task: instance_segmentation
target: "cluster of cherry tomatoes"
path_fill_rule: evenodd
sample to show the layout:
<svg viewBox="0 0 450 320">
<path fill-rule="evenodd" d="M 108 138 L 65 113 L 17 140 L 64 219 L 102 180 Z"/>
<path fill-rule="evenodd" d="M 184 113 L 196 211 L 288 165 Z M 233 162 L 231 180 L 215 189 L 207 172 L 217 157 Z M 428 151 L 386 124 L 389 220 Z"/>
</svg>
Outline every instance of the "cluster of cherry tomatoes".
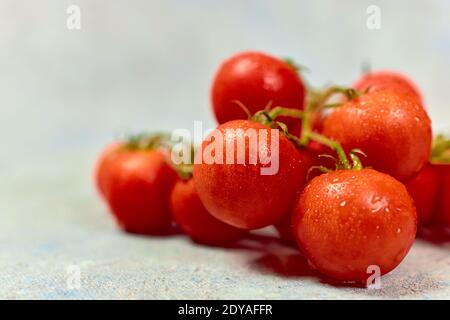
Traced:
<svg viewBox="0 0 450 320">
<path fill-rule="evenodd" d="M 201 152 L 196 151 L 196 162 L 175 165 L 170 158 L 171 142 L 166 134 L 139 135 L 123 141 L 116 141 L 104 150 L 96 166 L 96 178 L 98 189 L 122 229 L 129 232 L 144 234 L 169 234 L 175 226 L 197 242 L 213 245 L 221 245 L 237 241 L 248 231 L 274 225 L 283 240 L 295 242 L 312 267 L 326 275 L 342 281 L 366 282 L 369 266 L 378 266 L 382 275 L 393 270 L 407 254 L 416 236 L 418 226 L 430 224 L 450 225 L 450 142 L 440 135 L 433 142 L 431 122 L 418 89 L 407 77 L 391 71 L 367 72 L 352 87 L 332 86 L 319 89 L 306 86 L 295 63 L 258 52 L 244 52 L 235 55 L 223 62 L 216 73 L 211 88 L 212 108 L 219 125 L 203 142 L 199 150 L 206 150 L 214 141 L 213 137 L 220 132 L 224 138 L 223 147 L 245 141 L 239 146 L 250 155 L 249 128 L 268 134 L 273 129 L 279 130 L 277 149 L 279 162 L 276 174 L 266 175 L 260 173 L 268 164 L 248 157 L 244 163 L 218 163 L 202 161 Z M 257 144 L 260 151 L 275 152 L 271 140 Z"/>
</svg>

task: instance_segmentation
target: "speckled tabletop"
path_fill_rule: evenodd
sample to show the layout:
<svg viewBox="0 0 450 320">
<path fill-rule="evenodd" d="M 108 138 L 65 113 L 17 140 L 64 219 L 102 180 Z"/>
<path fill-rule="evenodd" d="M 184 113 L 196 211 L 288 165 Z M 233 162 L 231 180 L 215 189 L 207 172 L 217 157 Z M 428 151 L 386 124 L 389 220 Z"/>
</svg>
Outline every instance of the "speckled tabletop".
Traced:
<svg viewBox="0 0 450 320">
<path fill-rule="evenodd" d="M 91 187 L 90 178 L 90 155 L 72 154 L 54 158 L 54 162 L 43 160 L 28 167 L 24 166 L 0 185 L 0 220 L 0 298 L 31 299 L 139 299 L 323 299 L 448 299 L 450 295 L 450 245 L 436 245 L 420 240 L 416 241 L 410 253 L 401 265 L 390 274 L 382 278 L 380 289 L 367 289 L 337 286 L 319 277 L 307 268 L 306 262 L 295 249 L 281 244 L 272 237 L 271 230 L 265 230 L 242 241 L 232 248 L 214 248 L 194 244 L 181 235 L 159 238 L 134 236 L 119 232 Z M 74 275 L 79 275 L 79 287 L 72 281 Z M 34 168 L 39 168 L 37 176 Z"/>
<path fill-rule="evenodd" d="M 450 246 L 417 241 L 401 266 L 382 280 L 381 290 L 373 290 L 335 286 L 311 273 L 296 250 L 282 245 L 268 236 L 253 236 L 234 248 L 212 248 L 193 244 L 183 236 L 164 238 L 137 237 L 120 233 L 92 188 L 91 170 L 98 151 L 120 133 L 153 130 L 192 129 L 195 120 L 202 120 L 204 130 L 214 127 L 215 122 L 210 110 L 208 89 L 215 69 L 224 58 L 238 51 L 251 49 L 262 50 L 281 57 L 290 57 L 311 71 L 303 73 L 314 86 L 329 83 L 350 84 L 359 77 L 362 62 L 370 62 L 372 68 L 390 68 L 404 72 L 415 80 L 423 94 L 436 131 L 448 131 L 450 115 L 448 85 L 450 46 L 450 1 L 432 0 L 427 1 L 349 0 L 344 4 L 334 0 L 299 1 L 289 0 L 210 1 L 152 0 L 103 1 L 81 0 L 0 0 L 0 298 L 82 298 L 110 299 L 115 298 L 269 298 L 278 299 L 379 298 L 450 299 Z M 81 13 L 81 29 L 67 29 L 68 5 L 78 5 Z M 367 28 L 368 6 L 379 5 L 382 28 L 374 30 Z"/>
</svg>

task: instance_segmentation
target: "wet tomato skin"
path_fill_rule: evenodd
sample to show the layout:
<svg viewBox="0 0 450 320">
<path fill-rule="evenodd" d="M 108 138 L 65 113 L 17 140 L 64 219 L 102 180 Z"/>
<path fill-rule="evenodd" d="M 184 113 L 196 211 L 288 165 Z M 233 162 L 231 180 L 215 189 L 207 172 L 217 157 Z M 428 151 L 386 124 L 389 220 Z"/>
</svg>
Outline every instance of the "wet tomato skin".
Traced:
<svg viewBox="0 0 450 320">
<path fill-rule="evenodd" d="M 211 100 L 214 113 L 219 124 L 238 119 L 247 119 L 247 114 L 232 101 L 237 100 L 244 104 L 252 114 L 263 109 L 270 103 L 272 107 L 280 106 L 289 108 L 304 109 L 305 87 L 296 70 L 285 61 L 261 52 L 247 51 L 232 56 L 225 60 L 218 69 L 214 77 L 211 89 Z M 289 125 L 291 133 L 299 133 L 300 121 L 283 117 L 277 119 Z"/>
<path fill-rule="evenodd" d="M 262 167 L 267 169 L 275 162 L 275 156 L 272 162 L 264 165 L 259 159 L 254 165 L 249 162 L 250 141 L 247 129 L 255 130 L 259 134 L 266 132 L 267 139 L 255 149 L 259 153 L 265 151 L 272 152 L 272 140 L 270 128 L 264 125 L 249 120 L 234 120 L 221 125 L 202 143 L 202 151 L 212 144 L 212 137 L 215 133 L 223 137 L 223 154 L 226 155 L 226 145 L 236 145 L 240 138 L 245 139 L 245 145 L 238 146 L 234 151 L 235 156 L 238 149 L 245 152 L 246 158 L 245 163 L 220 164 L 216 163 L 209 164 L 203 161 L 201 152 L 197 153 L 193 174 L 195 186 L 201 200 L 207 210 L 218 219 L 233 226 L 244 229 L 255 229 L 274 224 L 284 215 L 288 213 L 298 193 L 304 185 L 307 165 L 300 151 L 280 132 L 279 139 L 273 143 L 278 143 L 278 166 L 274 165 L 278 169 L 271 174 L 261 174 Z"/>
<path fill-rule="evenodd" d="M 158 150 L 128 150 L 123 147 L 108 165 L 108 173 L 103 184 L 104 191 L 107 196 L 106 200 L 112 213 L 120 227 L 127 232 L 142 234 L 164 234 L 170 231 L 172 221 L 169 208 L 169 193 L 179 176 L 166 161 L 166 155 Z"/>
<path fill-rule="evenodd" d="M 403 260 L 410 248 L 415 238 L 417 226 L 417 217 L 413 201 L 402 183 L 387 175 L 371 169 L 338 171 L 321 175 L 315 178 L 307 185 L 294 209 L 293 218 L 294 233 L 298 243 L 308 259 L 319 271 L 333 278 L 343 281 L 364 282 L 371 274 L 367 272 L 369 266 L 378 265 L 382 275 L 391 271 Z"/>
<path fill-rule="evenodd" d="M 432 217 L 433 213 L 436 209 L 439 197 L 440 187 L 439 176 L 434 165 L 428 163 L 416 176 L 405 183 L 405 184 L 409 193 L 413 199 L 417 210 L 418 224 L 421 225 L 427 222 Z"/>
<path fill-rule="evenodd" d="M 431 151 L 432 132 L 431 127 L 431 121 L 423 107 L 408 96 L 389 91 L 378 91 L 363 95 L 348 102 L 335 110 L 325 119 L 323 131 L 324 135 L 341 143 L 346 151 L 356 148 L 360 149 L 368 156 L 361 158 L 365 167 L 370 166 L 377 170 L 388 174 L 401 181 L 406 181 L 419 172 L 428 161 Z"/>
<path fill-rule="evenodd" d="M 176 183 L 172 191 L 170 199 L 170 204 L 172 215 L 176 223 L 187 235 L 191 237 L 193 241 L 200 243 L 212 245 L 224 245 L 236 241 L 244 234 L 244 230 L 233 227 L 220 221 L 214 217 L 206 210 L 196 192 L 193 179 L 189 179 L 188 181 L 180 180 Z"/>
<path fill-rule="evenodd" d="M 356 89 L 363 92 L 371 92 L 382 91 L 387 89 L 395 91 L 401 93 L 409 95 L 414 99 L 420 104 L 423 105 L 423 101 L 419 90 L 415 84 L 406 76 L 400 73 L 394 71 L 386 70 L 382 70 L 378 71 L 375 71 L 364 74 L 353 86 Z"/>
</svg>

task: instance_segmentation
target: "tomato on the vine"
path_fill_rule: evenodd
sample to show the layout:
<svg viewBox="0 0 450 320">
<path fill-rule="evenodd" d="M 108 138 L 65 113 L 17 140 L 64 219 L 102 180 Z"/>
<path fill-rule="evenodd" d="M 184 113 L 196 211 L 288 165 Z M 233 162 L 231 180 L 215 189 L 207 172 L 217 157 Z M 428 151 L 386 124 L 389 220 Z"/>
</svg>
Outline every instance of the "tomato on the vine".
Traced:
<svg viewBox="0 0 450 320">
<path fill-rule="evenodd" d="M 157 149 L 137 149 L 131 148 L 125 143 L 116 143 L 104 153 L 100 159 L 96 170 L 97 184 L 111 211 L 121 228 L 128 232 L 143 234 L 164 234 L 170 230 L 172 222 L 168 203 L 170 190 L 177 179 L 177 173 L 167 162 L 165 152 Z"/>
<path fill-rule="evenodd" d="M 283 215 L 288 213 L 297 194 L 303 186 L 308 168 L 302 154 L 290 140 L 277 130 L 256 122 L 248 120 L 234 120 L 221 125 L 204 140 L 201 150 L 206 151 L 211 149 L 215 145 L 220 145 L 213 153 L 226 155 L 228 151 L 236 160 L 239 154 L 244 153 L 245 161 L 231 163 L 212 161 L 204 161 L 203 152 L 198 152 L 194 166 L 193 173 L 195 187 L 201 200 L 208 211 L 219 220 L 239 228 L 248 229 L 256 229 L 276 223 Z M 270 156 L 270 161 L 263 161 L 262 154 Z M 223 137 L 223 143 L 217 144 L 216 137 Z M 272 137 L 272 132 L 279 132 L 278 137 Z M 227 147 L 232 146 L 232 151 Z M 265 139 L 260 138 L 265 135 Z"/>
<path fill-rule="evenodd" d="M 196 242 L 213 245 L 224 245 L 237 240 L 244 234 L 244 230 L 236 228 L 217 219 L 208 212 L 200 200 L 195 188 L 193 179 L 186 180 L 179 180 L 175 185 L 171 193 L 170 200 L 171 211 L 176 224 L 189 236 Z"/>
<path fill-rule="evenodd" d="M 417 218 L 414 204 L 404 185 L 390 176 L 370 169 L 360 170 L 340 170 L 324 174 L 315 178 L 307 185 L 294 209 L 293 218 L 294 233 L 300 247 L 312 265 L 323 273 L 338 280 L 364 282 L 372 274 L 368 268 L 372 266 L 378 267 L 381 275 L 387 273 L 396 267 L 406 255 L 415 239 L 417 224 Z"/>
<path fill-rule="evenodd" d="M 414 200 L 417 211 L 418 223 L 421 225 L 427 222 L 433 214 L 436 209 L 440 191 L 440 178 L 434 165 L 428 163 L 416 176 L 405 183 L 406 186 L 409 193 Z"/>
<path fill-rule="evenodd" d="M 450 164 L 446 163 L 440 164 L 432 164 L 438 174 L 440 183 L 439 182 L 440 191 L 438 195 L 437 205 L 437 209 L 432 219 L 434 221 L 445 225 L 450 228 Z"/>
<path fill-rule="evenodd" d="M 368 93 L 354 99 L 335 109 L 325 120 L 323 128 L 323 134 L 328 137 L 341 143 L 346 151 L 356 148 L 360 149 L 368 156 L 362 160 L 365 166 L 370 166 L 379 171 L 389 174 L 401 181 L 409 179 L 420 171 L 428 161 L 430 155 L 432 138 L 431 121 L 423 107 L 409 96 L 386 90 Z"/>
<path fill-rule="evenodd" d="M 442 188 L 442 196 L 441 201 L 442 201 L 440 209 L 440 214 L 444 219 L 445 222 L 448 227 L 450 227 L 450 173 L 446 173 L 448 174 L 445 176 Z"/>
<path fill-rule="evenodd" d="M 292 215 L 290 211 L 289 213 L 282 217 L 278 222 L 274 224 L 274 226 L 279 235 L 281 240 L 286 243 L 290 244 L 294 244 L 296 243 L 292 224 Z"/>
<path fill-rule="evenodd" d="M 419 90 L 415 84 L 406 76 L 394 71 L 388 70 L 384 71 L 374 71 L 364 74 L 353 86 L 354 88 L 363 92 L 371 92 L 382 91 L 387 89 L 395 91 L 401 93 L 409 95 L 414 99 L 420 104 L 424 104 Z"/>
<path fill-rule="evenodd" d="M 219 124 L 238 119 L 246 119 L 248 115 L 237 105 L 236 100 L 241 103 L 253 114 L 269 105 L 273 107 L 280 106 L 288 108 L 304 109 L 305 87 L 296 69 L 287 62 L 280 59 L 261 52 L 248 51 L 233 55 L 222 63 L 215 75 L 211 89 L 211 100 L 214 113 Z M 285 118 L 280 119 L 290 127 L 290 132 L 299 133 L 300 121 Z"/>
<path fill-rule="evenodd" d="M 95 171 L 95 177 L 94 177 L 97 189 L 97 190 L 102 197 L 106 199 L 108 197 L 107 190 L 107 184 L 110 177 L 110 164 L 113 163 L 115 158 L 120 154 L 120 150 L 123 146 L 123 144 L 119 142 L 113 142 L 104 149 L 99 156 L 96 164 Z"/>
</svg>

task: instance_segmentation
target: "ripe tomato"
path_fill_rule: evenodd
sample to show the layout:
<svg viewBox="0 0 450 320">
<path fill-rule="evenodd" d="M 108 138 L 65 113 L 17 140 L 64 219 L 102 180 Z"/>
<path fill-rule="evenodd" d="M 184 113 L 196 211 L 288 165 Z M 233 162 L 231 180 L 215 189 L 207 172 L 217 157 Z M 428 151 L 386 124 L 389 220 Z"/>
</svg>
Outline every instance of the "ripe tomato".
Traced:
<svg viewBox="0 0 450 320">
<path fill-rule="evenodd" d="M 193 178 L 186 181 L 181 179 L 176 183 L 170 197 L 170 206 L 173 217 L 177 225 L 196 242 L 214 245 L 223 245 L 237 240 L 243 235 L 244 230 L 233 227 L 220 221 L 211 215 L 202 204 L 195 189 Z"/>
<path fill-rule="evenodd" d="M 160 150 L 130 150 L 123 145 L 119 148 L 113 148 L 114 152 L 107 151 L 105 155 L 112 154 L 103 159 L 98 167 L 97 175 L 100 188 L 108 203 L 109 207 L 121 228 L 128 232 L 143 234 L 163 234 L 170 230 L 171 220 L 168 201 L 170 191 L 177 178 L 177 174 L 166 161 L 166 155 Z"/>
<path fill-rule="evenodd" d="M 236 54 L 224 61 L 216 73 L 213 82 L 211 89 L 211 99 L 214 113 L 218 122 L 221 124 L 236 119 L 247 119 L 247 115 L 233 101 L 237 100 L 243 103 L 249 110 L 253 114 L 258 111 L 264 109 L 270 102 L 272 107 L 280 106 L 289 108 L 302 109 L 304 105 L 305 87 L 301 78 L 293 67 L 284 61 L 261 52 L 253 52 L 249 51 Z M 280 117 L 279 121 L 285 122 L 289 127 L 291 133 L 299 133 L 300 121 L 284 117 Z"/>
<path fill-rule="evenodd" d="M 202 145 L 202 151 L 197 153 L 193 171 L 194 182 L 200 198 L 207 210 L 219 220 L 239 228 L 248 229 L 256 229 L 273 224 L 289 211 L 297 193 L 304 184 L 307 167 L 303 155 L 281 132 L 277 140 L 273 140 L 271 132 L 279 132 L 266 126 L 249 120 L 234 120 L 221 125 L 206 138 Z M 237 153 L 245 153 L 245 161 L 240 163 L 236 161 L 230 163 L 214 161 L 204 161 L 203 153 L 215 145 L 219 147 L 213 152 L 227 154 L 227 146 L 233 146 L 233 150 L 228 150 L 237 160 Z M 262 161 L 261 155 L 267 152 L 270 156 L 272 161 Z M 253 137 L 266 134 L 267 139 L 260 139 L 256 145 Z M 263 175 L 261 170 L 274 169 L 271 173 Z M 223 144 L 216 143 L 216 137 L 223 137 Z"/>
<path fill-rule="evenodd" d="M 414 204 L 404 185 L 390 176 L 370 169 L 360 170 L 342 170 L 324 174 L 315 178 L 307 185 L 294 209 L 293 218 L 294 233 L 299 244 L 309 261 L 321 272 L 336 279 L 344 281 L 357 281 L 364 282 L 372 274 L 368 272 L 368 267 L 374 265 L 379 266 L 381 274 L 385 274 L 394 269 L 406 255 L 415 239 L 417 224 L 417 218 Z"/>
<path fill-rule="evenodd" d="M 420 104 L 422 105 L 423 101 L 420 93 L 416 85 L 409 79 L 405 76 L 399 73 L 393 71 L 389 71 L 376 71 L 367 73 L 360 78 L 353 86 L 357 90 L 365 92 L 367 91 L 369 92 L 382 91 L 386 89 L 392 90 L 401 93 L 410 95 L 413 98 Z"/>
<path fill-rule="evenodd" d="M 335 109 L 324 121 L 323 135 L 340 142 L 346 151 L 356 148 L 361 149 L 368 157 L 362 160 L 365 166 L 371 166 L 375 169 L 389 174 L 401 181 L 405 181 L 420 171 L 427 162 L 430 157 L 432 136 L 430 119 L 423 107 L 408 96 L 388 91 L 378 91 L 363 95 L 346 103 L 341 107 Z"/>
<path fill-rule="evenodd" d="M 289 213 L 288 214 L 281 218 L 274 226 L 278 233 L 279 233 L 280 239 L 286 243 L 290 244 L 292 243 L 296 243 L 293 230 L 292 223 L 292 215 L 293 214 Z"/>
<path fill-rule="evenodd" d="M 110 171 L 109 166 L 114 160 L 120 152 L 120 150 L 123 146 L 123 144 L 118 142 L 113 142 L 108 146 L 104 149 L 100 155 L 95 168 L 95 180 L 97 189 L 99 193 L 105 200 L 108 196 L 106 193 L 107 190 L 106 185 L 109 178 Z"/>
<path fill-rule="evenodd" d="M 444 217 L 444 220 L 449 228 L 450 226 L 450 173 L 447 173 L 445 177 L 444 178 L 442 189 L 441 201 L 442 201 L 440 214 Z"/>
<path fill-rule="evenodd" d="M 450 164 L 433 164 L 434 167 L 439 177 L 440 181 L 440 190 L 438 198 L 438 208 L 436 213 L 433 217 L 433 220 L 440 223 L 443 223 L 450 227 Z"/>
<path fill-rule="evenodd" d="M 423 224 L 429 220 L 436 208 L 436 204 L 438 200 L 439 186 L 439 177 L 433 165 L 427 164 L 417 175 L 405 184 L 409 193 L 413 199 L 415 203 L 417 211 L 418 221 L 419 224 Z"/>
</svg>

